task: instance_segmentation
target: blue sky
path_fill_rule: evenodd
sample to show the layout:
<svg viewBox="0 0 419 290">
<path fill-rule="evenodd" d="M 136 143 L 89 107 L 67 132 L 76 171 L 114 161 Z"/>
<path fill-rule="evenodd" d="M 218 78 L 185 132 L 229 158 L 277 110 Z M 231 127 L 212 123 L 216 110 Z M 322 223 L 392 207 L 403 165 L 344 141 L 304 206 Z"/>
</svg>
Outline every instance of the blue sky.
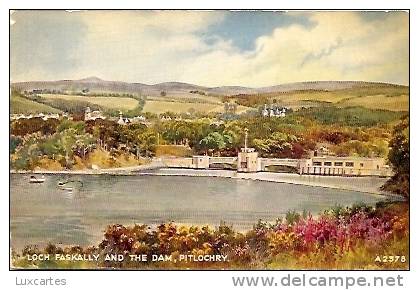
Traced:
<svg viewBox="0 0 419 290">
<path fill-rule="evenodd" d="M 168 81 L 179 81 L 211 86 L 229 85 L 266 86 L 289 82 L 320 80 L 357 80 L 390 82 L 408 84 L 408 14 L 404 12 L 327 12 L 179 11 L 82 11 L 78 12 L 52 11 L 17 11 L 11 15 L 11 71 L 12 81 L 74 79 L 95 76 L 105 79 L 147 83 L 156 83 Z"/>
<path fill-rule="evenodd" d="M 258 37 L 271 34 L 276 28 L 289 26 L 293 24 L 299 24 L 309 28 L 313 24 L 307 17 L 303 16 L 290 15 L 289 13 L 283 12 L 276 12 L 266 11 L 262 12 L 242 11 L 233 11 L 226 14 L 226 16 L 223 21 L 212 26 L 208 30 L 204 35 L 210 39 L 214 38 L 214 35 L 225 39 L 230 39 L 235 46 L 244 51 L 254 50 L 255 46 L 255 41 Z"/>
</svg>

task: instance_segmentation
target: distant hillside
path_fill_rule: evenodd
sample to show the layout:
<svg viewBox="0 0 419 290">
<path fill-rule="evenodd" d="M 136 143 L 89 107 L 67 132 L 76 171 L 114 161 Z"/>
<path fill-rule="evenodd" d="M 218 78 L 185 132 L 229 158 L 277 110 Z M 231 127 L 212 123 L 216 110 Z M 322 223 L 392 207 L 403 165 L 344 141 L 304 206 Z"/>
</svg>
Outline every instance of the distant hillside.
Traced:
<svg viewBox="0 0 419 290">
<path fill-rule="evenodd" d="M 179 82 L 163 82 L 165 83 L 154 84 L 156 85 L 151 85 L 147 88 L 152 89 L 150 88 L 160 91 L 164 90 L 165 91 L 170 92 L 175 91 L 184 92 L 188 92 L 194 90 L 198 90 L 207 91 L 208 89 L 209 88 L 192 84 L 191 84 Z"/>
<path fill-rule="evenodd" d="M 256 108 L 268 103 L 277 103 L 287 107 L 297 108 L 304 107 L 313 107 L 328 105 L 332 105 L 338 107 L 356 107 L 356 106 L 374 109 L 381 109 L 393 111 L 409 111 L 409 88 L 405 86 L 401 86 L 389 84 L 361 83 L 348 88 L 349 84 L 345 84 L 346 88 L 342 89 L 316 89 L 303 89 L 287 91 L 288 92 L 281 91 L 264 93 L 248 94 L 242 94 L 224 97 L 224 100 L 234 101 L 243 106 L 252 107 Z M 293 86 L 293 88 L 302 87 L 307 86 Z"/>
<path fill-rule="evenodd" d="M 13 83 L 12 87 L 22 91 L 43 90 L 53 90 L 69 92 L 81 92 L 83 89 L 93 93 L 125 93 L 156 96 L 160 96 L 163 91 L 166 95 L 187 94 L 195 94 L 199 93 L 203 94 L 225 96 L 244 94 L 272 93 L 279 92 L 288 92 L 302 90 L 314 90 L 331 91 L 347 89 L 373 87 L 406 87 L 393 84 L 356 81 L 323 81 L 303 82 L 283 84 L 274 86 L 255 88 L 235 86 L 208 87 L 185 83 L 177 82 L 167 82 L 151 85 L 139 83 L 132 83 L 116 81 L 108 81 L 95 77 L 84 78 L 86 79 L 74 80 L 44 81 L 21 82 Z"/>
<path fill-rule="evenodd" d="M 215 87 L 206 89 L 208 93 L 218 95 L 223 95 L 228 96 L 242 94 L 254 94 L 262 92 L 263 88 L 251 88 L 236 86 L 223 86 L 219 87 Z"/>
<path fill-rule="evenodd" d="M 131 83 L 116 81 L 108 81 L 95 77 L 84 78 L 86 79 L 74 80 L 44 81 L 23 82 L 13 83 L 11 87 L 21 91 L 44 90 L 67 92 L 76 93 L 85 90 L 91 93 L 125 93 L 142 95 L 159 96 L 163 92 L 168 94 L 179 93 L 184 93 L 189 94 L 189 92 L 197 90 L 202 91 L 207 91 L 206 87 L 177 82 L 167 82 L 153 85 L 149 85 L 140 83 Z"/>
<path fill-rule="evenodd" d="M 264 88 L 261 88 L 257 91 L 266 93 L 269 92 L 286 92 L 306 90 L 311 90 L 334 91 L 339 90 L 360 88 L 375 87 L 406 87 L 400 85 L 385 83 L 374 82 L 354 81 L 312 81 L 308 82 L 300 82 L 283 84 Z"/>
<path fill-rule="evenodd" d="M 181 113 L 193 110 L 204 112 L 224 112 L 224 101 L 233 101 L 240 105 L 238 111 L 243 112 L 251 108 L 255 109 L 267 103 L 276 102 L 282 105 L 296 109 L 303 107 L 314 107 L 324 105 L 333 105 L 339 107 L 350 107 L 357 106 L 375 109 L 382 109 L 394 111 L 409 111 L 409 87 L 393 84 L 356 81 L 325 81 L 292 83 L 260 88 L 252 88 L 237 86 L 208 87 L 179 82 L 167 82 L 152 85 L 114 81 L 108 81 L 95 77 L 91 77 L 78 80 L 41 81 L 12 83 L 12 89 L 21 92 L 20 98 L 12 100 L 12 111 L 50 111 L 55 109 L 64 110 L 82 110 L 85 106 L 98 107 L 105 109 L 126 111 L 135 108 L 139 99 L 144 99 L 140 109 L 144 112 L 160 113 L 168 111 Z M 25 94 L 24 91 L 37 93 L 35 94 Z M 147 98 L 137 97 L 138 96 L 147 96 Z M 115 97 L 120 99 L 115 102 Z"/>
<path fill-rule="evenodd" d="M 271 93 L 284 93 L 296 91 L 334 91 L 339 90 L 360 88 L 377 87 L 406 87 L 399 85 L 384 83 L 373 82 L 353 81 L 313 81 L 311 82 L 302 82 L 290 83 L 273 86 L 257 88 L 251 88 L 236 86 L 225 86 L 221 87 L 209 88 L 208 91 L 215 94 L 226 95 L 252 94 Z"/>
<path fill-rule="evenodd" d="M 11 87 L 21 91 L 44 90 L 53 90 L 65 92 L 80 92 L 87 89 L 91 92 L 102 93 L 141 93 L 147 91 L 150 86 L 144 84 L 134 83 L 130 83 L 115 81 L 106 81 L 95 77 L 90 77 L 92 78 L 88 78 L 77 80 L 70 80 L 48 81 L 43 81 L 23 82 L 13 83 Z"/>
</svg>

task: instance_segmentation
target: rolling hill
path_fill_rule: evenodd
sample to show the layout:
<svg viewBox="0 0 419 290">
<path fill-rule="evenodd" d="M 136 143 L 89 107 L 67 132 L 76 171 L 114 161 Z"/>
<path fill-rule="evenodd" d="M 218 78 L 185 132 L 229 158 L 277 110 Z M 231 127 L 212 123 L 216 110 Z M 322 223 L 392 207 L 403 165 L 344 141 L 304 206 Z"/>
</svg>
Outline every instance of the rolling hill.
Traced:
<svg viewBox="0 0 419 290">
<path fill-rule="evenodd" d="M 132 83 L 117 81 L 111 81 L 103 80 L 97 77 L 83 78 L 85 79 L 75 80 L 43 81 L 20 82 L 12 83 L 12 87 L 22 91 L 27 90 L 27 91 L 36 89 L 47 90 L 57 90 L 75 92 L 87 89 L 91 92 L 102 93 L 102 92 L 115 93 L 128 93 L 141 94 L 155 96 L 160 95 L 163 90 L 167 95 L 183 93 L 186 94 L 195 94 L 193 92 L 198 92 L 210 95 L 228 96 L 242 94 L 248 94 L 286 92 L 308 90 L 333 91 L 347 89 L 378 87 L 385 88 L 389 87 L 402 88 L 407 86 L 384 83 L 356 81 L 318 81 L 290 83 L 272 86 L 256 88 L 237 86 L 208 87 L 179 82 L 167 82 L 151 85 L 139 83 Z"/>
<path fill-rule="evenodd" d="M 11 88 L 23 92 L 41 91 L 56 95 L 65 94 L 62 98 L 74 102 L 87 102 L 98 103 L 91 98 L 97 98 L 101 94 L 130 94 L 138 96 L 147 96 L 147 100 L 143 110 L 153 112 L 162 112 L 176 107 L 175 112 L 182 112 L 194 107 L 203 111 L 223 111 L 223 101 L 233 100 L 242 106 L 242 111 L 250 107 L 257 107 L 266 102 L 275 101 L 285 106 L 295 107 L 308 106 L 316 106 L 323 104 L 330 104 L 341 107 L 359 106 L 397 111 L 407 111 L 409 104 L 409 87 L 401 85 L 375 82 L 351 81 L 317 81 L 290 83 L 273 86 L 256 88 L 232 86 L 208 87 L 179 82 L 166 82 L 152 85 L 140 83 L 133 83 L 103 80 L 97 77 L 91 77 L 78 80 L 39 81 L 11 83 Z M 114 106 L 116 110 L 122 106 Z M 108 107 L 113 108 L 112 103 Z"/>
<path fill-rule="evenodd" d="M 57 113 L 61 112 L 60 110 L 47 105 L 30 100 L 19 96 L 12 96 L 10 101 L 11 111 L 12 114 L 17 114 L 50 113 Z"/>
</svg>

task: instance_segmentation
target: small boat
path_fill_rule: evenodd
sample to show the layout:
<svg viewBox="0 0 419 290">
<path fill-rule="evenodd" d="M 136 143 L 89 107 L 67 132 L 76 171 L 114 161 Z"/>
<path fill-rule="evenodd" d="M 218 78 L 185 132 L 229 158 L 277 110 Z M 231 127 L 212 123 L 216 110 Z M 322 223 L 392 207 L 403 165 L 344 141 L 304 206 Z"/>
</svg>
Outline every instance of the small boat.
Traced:
<svg viewBox="0 0 419 290">
<path fill-rule="evenodd" d="M 42 177 L 38 177 L 31 175 L 33 176 L 30 176 L 29 182 L 32 183 L 41 183 L 45 182 L 46 179 L 44 175 L 40 176 Z"/>
<path fill-rule="evenodd" d="M 68 187 L 64 186 L 69 182 L 67 181 L 59 181 L 57 184 L 58 188 L 64 191 L 72 191 L 73 189 L 72 187 Z"/>
<path fill-rule="evenodd" d="M 73 180 L 69 179 L 67 180 L 62 180 L 57 183 L 57 187 L 61 190 L 69 194 L 71 194 L 76 190 L 82 187 L 83 187 L 83 182 L 79 180 Z M 77 184 L 78 182 L 78 186 Z"/>
<path fill-rule="evenodd" d="M 79 183 L 81 188 L 82 186 L 83 188 L 83 182 L 79 180 L 65 180 L 63 181 L 59 181 L 57 184 L 58 187 L 63 188 L 65 185 L 70 184 L 70 185 L 72 184 Z M 74 188 L 72 187 L 66 187 L 67 189 L 70 188 Z"/>
</svg>

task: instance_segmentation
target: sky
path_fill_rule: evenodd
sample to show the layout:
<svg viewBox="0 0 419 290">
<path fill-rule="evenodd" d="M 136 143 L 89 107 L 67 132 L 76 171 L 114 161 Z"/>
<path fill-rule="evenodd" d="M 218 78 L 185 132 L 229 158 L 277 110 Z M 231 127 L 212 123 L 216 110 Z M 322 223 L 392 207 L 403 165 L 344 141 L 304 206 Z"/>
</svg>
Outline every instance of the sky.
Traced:
<svg viewBox="0 0 419 290">
<path fill-rule="evenodd" d="M 191 83 L 206 86 L 216 86 L 235 85 L 253 87 L 261 87 L 301 81 L 334 80 L 357 80 L 409 84 L 409 16 L 407 12 L 386 12 L 336 11 L 332 12 L 300 11 L 282 12 L 274 11 L 74 11 L 15 11 L 11 16 L 10 54 L 11 82 L 41 80 L 79 79 L 94 76 L 107 80 L 152 84 L 174 81 Z"/>
</svg>

